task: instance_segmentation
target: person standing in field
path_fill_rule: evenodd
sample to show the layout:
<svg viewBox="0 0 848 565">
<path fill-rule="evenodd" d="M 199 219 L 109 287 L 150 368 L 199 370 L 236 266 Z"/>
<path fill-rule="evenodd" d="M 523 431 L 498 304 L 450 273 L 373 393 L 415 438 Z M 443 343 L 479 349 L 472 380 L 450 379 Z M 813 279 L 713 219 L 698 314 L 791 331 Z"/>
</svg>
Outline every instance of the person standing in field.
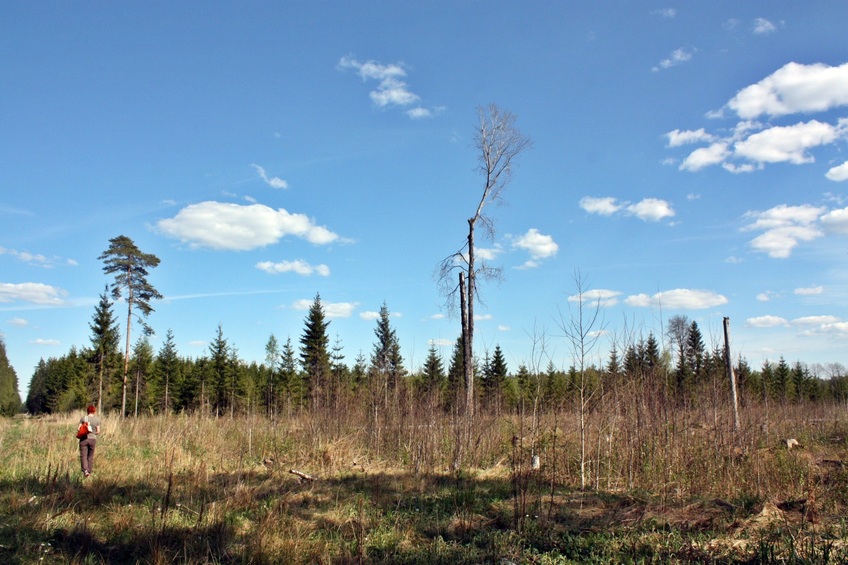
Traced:
<svg viewBox="0 0 848 565">
<path fill-rule="evenodd" d="M 87 407 L 87 413 L 85 417 L 81 418 L 80 424 L 87 423 L 89 432 L 86 437 L 80 439 L 79 447 L 81 467 L 84 477 L 89 477 L 93 470 L 93 463 L 97 436 L 100 432 L 100 418 L 95 414 L 96 410 L 92 404 Z"/>
</svg>

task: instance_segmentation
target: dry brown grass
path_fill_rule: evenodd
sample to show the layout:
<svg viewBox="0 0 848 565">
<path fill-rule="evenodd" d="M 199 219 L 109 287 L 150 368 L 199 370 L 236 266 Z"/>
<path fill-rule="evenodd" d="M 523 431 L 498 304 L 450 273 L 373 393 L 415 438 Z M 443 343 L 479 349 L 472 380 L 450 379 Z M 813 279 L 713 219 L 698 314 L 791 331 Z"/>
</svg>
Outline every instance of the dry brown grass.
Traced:
<svg viewBox="0 0 848 565">
<path fill-rule="evenodd" d="M 401 423 L 379 431 L 380 445 L 359 414 L 323 421 L 306 415 L 274 422 L 261 417 L 214 418 L 180 415 L 121 420 L 106 416 L 98 443 L 94 478 L 81 480 L 73 431 L 78 414 L 11 421 L 0 433 L 4 449 L 0 467 L 0 558 L 11 563 L 36 563 L 41 556 L 54 562 L 239 563 L 474 562 L 571 551 L 587 562 L 606 559 L 645 552 L 655 556 L 736 555 L 749 558 L 764 547 L 786 551 L 785 539 L 833 540 L 829 550 L 844 552 L 844 517 L 848 511 L 848 420 L 843 407 L 811 405 L 770 407 L 746 406 L 743 430 L 734 435 L 724 411 L 644 411 L 637 428 L 632 405 L 612 406 L 589 415 L 587 467 L 591 489 L 580 491 L 577 416 L 567 410 L 541 417 L 535 427 L 517 416 L 480 416 L 465 472 L 451 472 L 454 431 L 450 417 L 425 413 L 424 424 Z M 528 460 L 533 453 L 541 455 L 541 470 L 531 471 Z M 289 472 L 292 468 L 319 478 L 305 482 Z M 796 437 L 802 448 L 787 450 L 782 439 Z M 585 539 L 596 539 L 598 549 L 580 548 Z"/>
</svg>

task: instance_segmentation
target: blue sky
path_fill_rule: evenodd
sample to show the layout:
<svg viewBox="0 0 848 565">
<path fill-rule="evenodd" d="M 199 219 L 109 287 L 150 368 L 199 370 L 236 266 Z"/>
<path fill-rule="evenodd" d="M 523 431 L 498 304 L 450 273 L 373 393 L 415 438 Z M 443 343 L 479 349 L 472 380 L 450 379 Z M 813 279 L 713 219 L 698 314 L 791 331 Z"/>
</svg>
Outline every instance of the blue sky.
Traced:
<svg viewBox="0 0 848 565">
<path fill-rule="evenodd" d="M 385 301 L 409 368 L 419 369 L 432 342 L 448 357 L 460 324 L 447 314 L 433 274 L 438 262 L 459 249 L 483 187 L 473 146 L 477 107 L 494 103 L 517 116 L 517 127 L 532 140 L 496 210 L 494 240 L 477 240 L 481 252 L 504 271 L 504 281 L 484 285 L 477 313 L 477 353 L 501 345 L 512 370 L 539 360 L 567 368 L 572 355 L 563 331 L 572 314 L 579 277 L 588 300 L 603 299 L 602 336 L 591 360 L 602 362 L 610 345 L 662 332 L 670 315 L 684 315 L 698 322 L 709 346 L 719 343 L 723 316 L 730 317 L 733 349 L 758 367 L 764 359 L 848 364 L 848 81 L 847 2 L 415 2 L 8 2 L 0 3 L 0 330 L 24 393 L 37 361 L 88 345 L 94 307 L 108 280 L 97 258 L 115 235 L 126 235 L 162 261 L 148 279 L 164 296 L 149 319 L 155 351 L 170 328 L 181 356 L 203 356 L 219 325 L 242 359 L 262 362 L 269 335 L 298 344 L 308 304 L 319 292 L 329 318 L 331 342 L 339 342 L 349 363 L 373 347 L 376 314 Z"/>
</svg>

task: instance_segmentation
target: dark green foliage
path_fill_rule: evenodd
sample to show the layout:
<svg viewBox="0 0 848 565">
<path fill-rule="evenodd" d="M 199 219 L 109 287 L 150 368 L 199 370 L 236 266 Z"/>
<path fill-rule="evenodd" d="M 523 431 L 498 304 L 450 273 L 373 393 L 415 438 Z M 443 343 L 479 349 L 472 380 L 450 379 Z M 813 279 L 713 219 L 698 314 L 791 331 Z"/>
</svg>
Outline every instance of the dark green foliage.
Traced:
<svg viewBox="0 0 848 565">
<path fill-rule="evenodd" d="M 121 414 L 126 416 L 127 377 L 130 353 L 130 338 L 133 314 L 136 310 L 140 314 L 138 318 L 146 335 L 152 334 L 153 330 L 146 322 L 146 318 L 153 310 L 150 302 L 155 299 L 161 299 L 162 295 L 148 281 L 149 270 L 159 265 L 160 261 L 155 255 L 142 253 L 130 238 L 123 235 L 110 239 L 110 247 L 97 258 L 104 262 L 104 274 L 115 276 L 111 287 L 113 299 L 126 298 L 127 308 L 127 318 L 124 366 L 123 370 Z"/>
<path fill-rule="evenodd" d="M 94 379 L 89 385 L 89 391 L 92 398 L 96 398 L 99 411 L 103 409 L 102 399 L 105 388 L 109 387 L 113 377 L 117 374 L 116 370 L 120 365 L 120 334 L 117 321 L 112 308 L 114 304 L 109 300 L 107 287 L 100 296 L 99 304 L 95 307 L 95 312 L 89 325 L 91 332 L 91 348 L 89 354 L 89 362 L 93 365 L 94 373 Z"/>
<path fill-rule="evenodd" d="M 305 376 L 309 399 L 314 407 L 327 405 L 328 383 L 331 370 L 329 347 L 329 339 L 327 331 L 330 322 L 325 320 L 325 315 L 319 294 L 317 294 L 308 312 L 303 333 L 300 340 L 301 347 L 300 360 Z"/>
<path fill-rule="evenodd" d="M 16 372 L 9 362 L 8 359 L 4 340 L 0 336 L 0 415 L 7 416 L 11 416 L 17 413 L 21 410 L 22 405 L 18 387 L 19 386 Z"/>
<path fill-rule="evenodd" d="M 446 381 L 446 377 L 442 358 L 438 354 L 435 344 L 431 343 L 428 351 L 428 355 L 425 361 L 422 373 L 420 386 L 423 391 L 427 393 L 440 392 Z"/>
</svg>

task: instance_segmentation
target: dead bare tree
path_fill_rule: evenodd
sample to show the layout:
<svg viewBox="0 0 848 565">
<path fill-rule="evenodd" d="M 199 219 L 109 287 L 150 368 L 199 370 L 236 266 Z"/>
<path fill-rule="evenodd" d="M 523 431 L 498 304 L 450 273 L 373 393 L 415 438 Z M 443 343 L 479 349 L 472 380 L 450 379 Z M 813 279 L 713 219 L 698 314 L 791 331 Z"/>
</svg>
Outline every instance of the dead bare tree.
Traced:
<svg viewBox="0 0 848 565">
<path fill-rule="evenodd" d="M 438 267 L 438 280 L 449 310 L 455 312 L 456 306 L 455 297 L 459 294 L 461 315 L 465 389 L 464 410 L 466 429 L 470 430 L 474 415 L 474 374 L 473 347 L 474 325 L 474 301 L 479 298 L 477 282 L 478 276 L 488 279 L 499 279 L 502 274 L 501 269 L 488 266 L 481 260 L 478 265 L 475 253 L 475 231 L 478 225 L 482 226 L 490 241 L 494 235 L 493 220 L 484 213 L 488 205 L 500 202 L 503 191 L 509 182 L 517 157 L 532 144 L 516 127 L 514 115 L 492 104 L 485 108 L 478 108 L 479 126 L 475 138 L 475 147 L 479 152 L 479 165 L 477 169 L 484 177 L 483 191 L 474 213 L 468 220 L 468 233 L 465 244 L 460 249 L 443 260 Z M 454 270 L 459 270 L 459 283 L 454 286 Z"/>
</svg>

